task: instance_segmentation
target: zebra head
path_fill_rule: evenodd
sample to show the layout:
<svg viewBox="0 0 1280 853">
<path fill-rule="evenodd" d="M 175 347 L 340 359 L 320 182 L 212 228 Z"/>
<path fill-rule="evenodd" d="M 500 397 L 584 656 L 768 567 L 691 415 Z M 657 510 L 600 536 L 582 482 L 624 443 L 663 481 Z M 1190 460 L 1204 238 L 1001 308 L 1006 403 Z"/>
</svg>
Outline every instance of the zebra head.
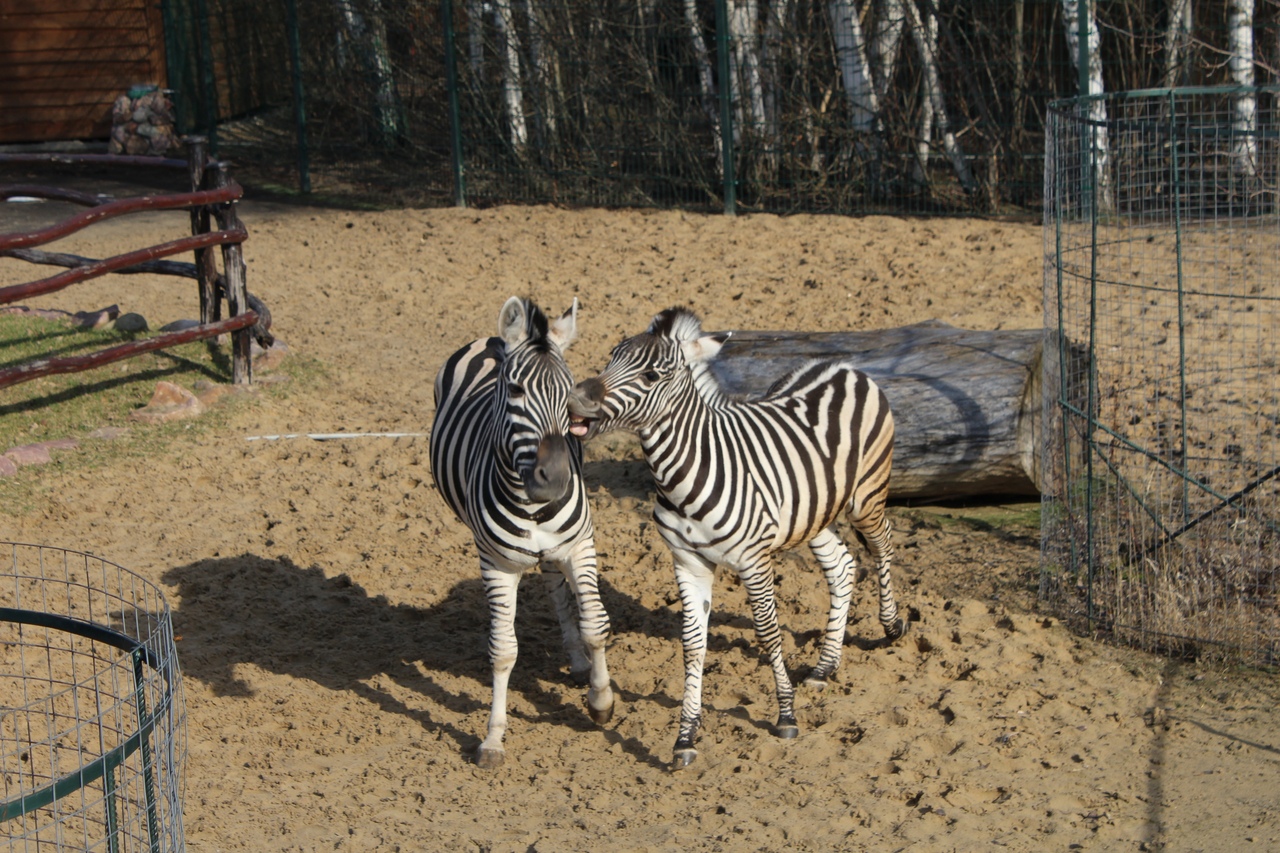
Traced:
<svg viewBox="0 0 1280 853">
<path fill-rule="evenodd" d="M 503 428 L 497 452 L 500 463 L 517 474 L 528 497 L 539 504 L 564 497 L 575 477 L 574 454 L 567 438 L 570 429 L 567 401 L 573 387 L 573 379 L 562 352 L 576 337 L 577 299 L 561 317 L 549 323 L 545 314 L 529 300 L 512 296 L 504 305 L 499 316 L 499 334 L 506 343 L 506 355 L 502 362 L 495 391 L 503 418 Z"/>
<path fill-rule="evenodd" d="M 658 418 L 670 411 L 675 399 L 694 382 L 691 368 L 714 358 L 727 338 L 727 334 L 704 335 L 698 317 L 686 308 L 674 307 L 657 314 L 645 332 L 624 340 L 613 349 L 609 362 L 600 374 L 577 384 L 569 398 L 569 410 L 573 435 L 588 438 L 616 429 L 640 432 L 654 425 Z"/>
</svg>

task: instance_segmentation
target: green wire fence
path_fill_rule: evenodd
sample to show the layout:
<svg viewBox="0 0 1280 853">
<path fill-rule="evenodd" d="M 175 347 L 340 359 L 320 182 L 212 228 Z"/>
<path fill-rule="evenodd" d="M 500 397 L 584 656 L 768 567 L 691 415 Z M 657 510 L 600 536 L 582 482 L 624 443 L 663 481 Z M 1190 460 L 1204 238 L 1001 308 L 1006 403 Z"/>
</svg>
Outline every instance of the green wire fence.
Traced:
<svg viewBox="0 0 1280 853">
<path fill-rule="evenodd" d="M 1048 112 L 1045 193 L 1046 433 L 1042 594 L 1050 605 L 1088 630 L 1104 632 L 1157 650 L 1280 665 L 1280 305 L 1280 133 L 1276 87 L 1150 90 L 1055 102 Z"/>
</svg>

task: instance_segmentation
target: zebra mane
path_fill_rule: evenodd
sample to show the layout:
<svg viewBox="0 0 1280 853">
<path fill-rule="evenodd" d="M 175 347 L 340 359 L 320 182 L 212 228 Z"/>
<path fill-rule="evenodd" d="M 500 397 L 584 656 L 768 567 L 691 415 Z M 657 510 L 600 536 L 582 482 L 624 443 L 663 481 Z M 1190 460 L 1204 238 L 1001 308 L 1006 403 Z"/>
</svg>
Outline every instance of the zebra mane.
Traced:
<svg viewBox="0 0 1280 853">
<path fill-rule="evenodd" d="M 693 312 L 685 308 L 677 306 L 663 311 L 655 316 L 647 332 L 649 334 L 658 335 L 678 341 L 693 341 L 702 336 L 701 322 Z"/>
</svg>

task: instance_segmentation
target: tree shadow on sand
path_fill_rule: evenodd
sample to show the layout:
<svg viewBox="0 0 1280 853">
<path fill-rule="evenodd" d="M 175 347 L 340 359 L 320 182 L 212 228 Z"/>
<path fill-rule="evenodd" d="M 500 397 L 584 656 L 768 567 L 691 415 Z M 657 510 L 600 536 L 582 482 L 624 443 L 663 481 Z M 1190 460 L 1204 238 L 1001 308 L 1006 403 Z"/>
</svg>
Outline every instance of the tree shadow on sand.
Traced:
<svg viewBox="0 0 1280 853">
<path fill-rule="evenodd" d="M 351 691 L 388 713 L 399 714 L 420 724 L 426 732 L 452 739 L 461 755 L 469 757 L 478 746 L 488 718 L 492 673 L 487 654 L 488 608 L 479 576 L 456 583 L 443 600 L 427 608 L 393 604 L 382 596 L 372 596 L 345 575 L 329 577 L 318 567 L 303 568 L 285 560 L 244 555 L 198 561 L 167 571 L 163 580 L 177 589 L 179 604 L 172 611 L 175 634 L 181 636 L 181 663 L 185 675 L 202 681 L 222 696 L 250 696 L 251 687 L 235 675 L 236 664 L 248 663 L 270 672 L 308 680 L 334 691 Z M 510 681 L 511 693 L 523 696 L 537 711 L 526 716 L 509 706 L 510 716 L 526 718 L 531 725 L 560 725 L 581 733 L 598 730 L 641 762 L 664 766 L 649 746 L 592 723 L 585 709 L 585 689 L 572 684 L 554 611 L 536 572 L 528 573 L 521 585 L 517 623 L 520 657 Z M 602 595 L 611 615 L 618 612 L 626 623 L 678 636 L 675 620 L 651 612 L 602 582 Z M 381 675 L 429 701 L 414 708 L 375 685 Z M 676 704 L 669 696 L 619 693 L 619 702 L 651 701 L 672 709 Z M 475 679 L 475 691 L 445 686 L 461 678 Z M 612 670 L 627 664 L 615 650 L 608 659 Z M 449 722 L 452 715 L 466 715 L 466 729 Z M 565 691 L 548 689 L 547 682 L 571 688 Z"/>
</svg>

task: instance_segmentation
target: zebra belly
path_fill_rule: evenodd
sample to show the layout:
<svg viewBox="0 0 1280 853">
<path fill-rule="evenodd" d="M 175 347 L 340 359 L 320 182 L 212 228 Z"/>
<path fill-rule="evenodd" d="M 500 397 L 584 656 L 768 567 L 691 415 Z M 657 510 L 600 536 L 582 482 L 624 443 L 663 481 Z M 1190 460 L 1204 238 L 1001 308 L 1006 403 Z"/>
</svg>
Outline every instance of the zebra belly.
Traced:
<svg viewBox="0 0 1280 853">
<path fill-rule="evenodd" d="M 741 525 L 732 530 L 723 530 L 705 521 L 685 517 L 669 509 L 659 506 L 653 512 L 661 534 L 669 547 L 695 551 L 710 562 L 736 567 L 743 565 L 749 553 L 760 553 L 759 543 L 773 539 L 776 534 L 776 527 L 770 519 L 755 519 L 760 523 Z"/>
</svg>

